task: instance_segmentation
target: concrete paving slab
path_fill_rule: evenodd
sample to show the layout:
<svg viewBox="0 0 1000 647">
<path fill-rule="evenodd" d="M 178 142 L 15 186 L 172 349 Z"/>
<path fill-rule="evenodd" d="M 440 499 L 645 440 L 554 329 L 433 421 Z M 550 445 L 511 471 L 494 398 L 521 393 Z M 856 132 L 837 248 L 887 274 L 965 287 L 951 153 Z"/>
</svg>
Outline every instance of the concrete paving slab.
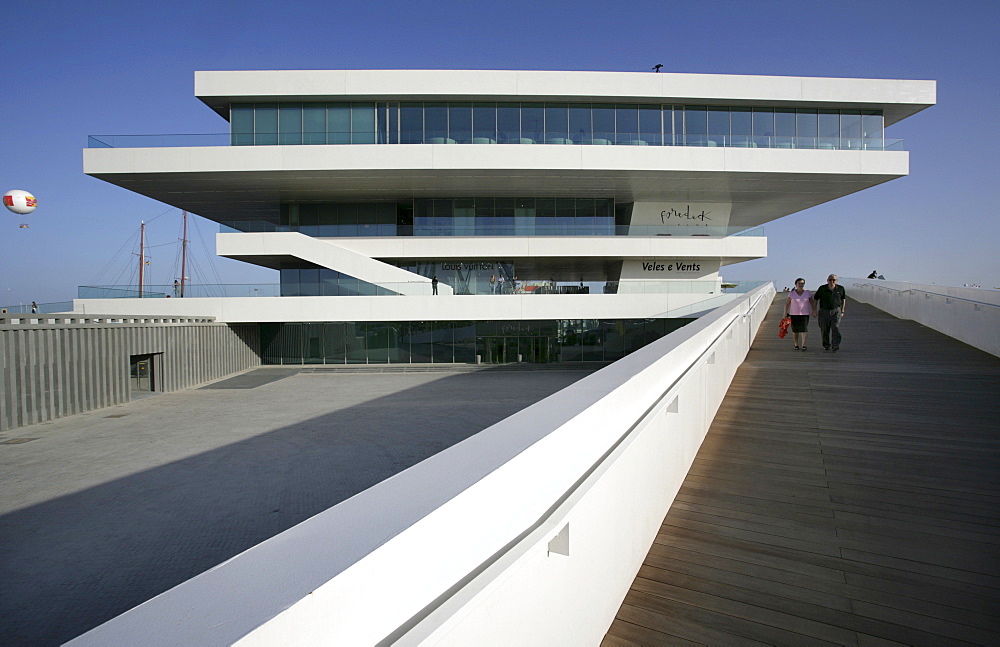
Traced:
<svg viewBox="0 0 1000 647">
<path fill-rule="evenodd" d="M 53 645 L 62 643 L 148 599 L 473 434 L 583 377 L 595 367 L 561 370 L 525 371 L 470 370 L 381 373 L 322 371 L 296 373 L 276 381 L 255 380 L 251 372 L 241 378 L 253 388 L 197 389 L 163 395 L 16 430 L 18 436 L 37 440 L 0 447 L 0 645 Z"/>
</svg>

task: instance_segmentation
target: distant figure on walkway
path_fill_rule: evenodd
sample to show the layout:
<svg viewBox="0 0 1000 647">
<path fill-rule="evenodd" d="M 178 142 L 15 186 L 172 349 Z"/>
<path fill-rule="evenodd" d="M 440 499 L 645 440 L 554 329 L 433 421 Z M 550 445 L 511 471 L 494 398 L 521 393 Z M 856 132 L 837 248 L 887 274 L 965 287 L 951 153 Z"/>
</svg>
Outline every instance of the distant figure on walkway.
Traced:
<svg viewBox="0 0 1000 647">
<path fill-rule="evenodd" d="M 179 282 L 176 278 L 173 284 L 174 297 L 178 297 L 180 294 L 180 284 Z"/>
<path fill-rule="evenodd" d="M 827 283 L 819 287 L 814 293 L 813 299 L 816 303 L 818 312 L 818 322 L 821 330 L 823 349 L 827 350 L 838 351 L 842 338 L 839 328 L 840 320 L 845 315 L 846 297 L 846 292 L 842 285 L 838 285 L 838 275 L 832 274 L 828 276 Z"/>
<path fill-rule="evenodd" d="M 438 295 L 438 279 L 436 275 L 434 275 L 431 282 L 432 288 L 432 295 Z"/>
<path fill-rule="evenodd" d="M 795 287 L 789 294 L 784 309 L 786 317 L 790 317 L 792 322 L 791 326 L 794 340 L 794 350 L 807 351 L 807 332 L 810 316 L 815 316 L 816 312 L 812 292 L 804 289 L 805 278 L 797 278 L 794 283 Z"/>
<path fill-rule="evenodd" d="M 496 288 L 497 280 L 495 274 L 491 274 L 489 281 L 490 289 L 490 294 L 496 294 Z"/>
<path fill-rule="evenodd" d="M 878 275 L 877 270 L 873 270 L 867 277 L 869 279 L 876 279 Z"/>
<path fill-rule="evenodd" d="M 504 274 L 501 274 L 498 279 L 498 292 L 501 294 L 505 293 L 504 292 L 505 279 L 503 275 Z"/>
<path fill-rule="evenodd" d="M 36 302 L 32 301 L 31 306 L 31 313 L 37 313 L 37 306 Z"/>
</svg>

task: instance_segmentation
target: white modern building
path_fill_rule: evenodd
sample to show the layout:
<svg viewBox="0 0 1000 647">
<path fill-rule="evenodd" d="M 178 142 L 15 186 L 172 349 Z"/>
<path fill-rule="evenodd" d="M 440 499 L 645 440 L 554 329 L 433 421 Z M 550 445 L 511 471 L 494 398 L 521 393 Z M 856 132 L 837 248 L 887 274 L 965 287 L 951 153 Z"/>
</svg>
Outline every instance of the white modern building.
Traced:
<svg viewBox="0 0 1000 647">
<path fill-rule="evenodd" d="M 767 255 L 762 224 L 908 173 L 908 153 L 884 129 L 936 102 L 933 81 L 599 72 L 402 70 L 216 71 L 195 73 L 195 95 L 230 124 L 226 136 L 94 136 L 84 154 L 85 173 L 218 222 L 217 254 L 278 270 L 281 287 L 249 286 L 209 295 L 192 285 L 182 300 L 165 288 L 139 299 L 107 299 L 104 290 L 81 291 L 75 311 L 215 317 L 222 322 L 260 324 L 263 360 L 272 363 L 542 362 L 616 359 L 682 325 L 686 317 L 725 301 L 724 266 Z"/>
</svg>

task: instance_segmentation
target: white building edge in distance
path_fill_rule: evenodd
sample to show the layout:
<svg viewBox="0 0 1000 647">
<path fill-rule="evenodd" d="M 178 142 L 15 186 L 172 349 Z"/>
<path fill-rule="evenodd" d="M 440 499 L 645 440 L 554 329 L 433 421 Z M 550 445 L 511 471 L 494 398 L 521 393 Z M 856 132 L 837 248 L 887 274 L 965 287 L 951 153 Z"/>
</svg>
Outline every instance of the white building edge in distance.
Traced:
<svg viewBox="0 0 1000 647">
<path fill-rule="evenodd" d="M 76 311 L 213 316 L 222 322 L 259 322 L 264 361 L 277 363 L 474 362 L 614 360 L 683 324 L 677 317 L 715 306 L 723 299 L 722 266 L 765 256 L 764 223 L 908 174 L 908 153 L 883 134 L 886 127 L 935 103 L 934 81 L 600 72 L 419 70 L 216 71 L 195 73 L 196 96 L 231 124 L 224 141 L 158 138 L 93 137 L 83 156 L 85 173 L 218 222 L 217 254 L 280 271 L 280 287 L 269 296 L 76 300 Z"/>
</svg>

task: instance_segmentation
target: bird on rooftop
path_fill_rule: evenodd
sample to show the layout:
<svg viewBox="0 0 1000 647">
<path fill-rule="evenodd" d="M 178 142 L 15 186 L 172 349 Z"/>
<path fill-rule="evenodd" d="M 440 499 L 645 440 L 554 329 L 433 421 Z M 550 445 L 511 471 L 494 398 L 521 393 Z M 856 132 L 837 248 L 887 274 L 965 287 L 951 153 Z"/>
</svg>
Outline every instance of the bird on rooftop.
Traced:
<svg viewBox="0 0 1000 647">
<path fill-rule="evenodd" d="M 652 69 L 657 73 L 659 73 L 661 68 L 663 67 L 663 64 L 656 64 Z"/>
</svg>

